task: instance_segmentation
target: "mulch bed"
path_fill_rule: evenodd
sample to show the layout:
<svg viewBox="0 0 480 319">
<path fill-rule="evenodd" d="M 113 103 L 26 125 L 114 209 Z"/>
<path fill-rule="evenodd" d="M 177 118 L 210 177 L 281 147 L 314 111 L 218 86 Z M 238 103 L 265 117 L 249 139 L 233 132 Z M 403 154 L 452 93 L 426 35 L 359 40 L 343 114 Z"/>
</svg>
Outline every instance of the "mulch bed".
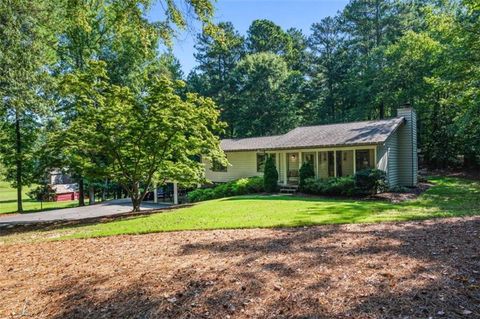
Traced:
<svg viewBox="0 0 480 319">
<path fill-rule="evenodd" d="M 398 203 L 406 201 L 413 200 L 417 198 L 431 187 L 434 185 L 429 183 L 423 182 L 418 182 L 417 187 L 407 188 L 406 187 L 406 191 L 401 193 L 397 192 L 388 192 L 380 193 L 370 197 L 372 199 L 378 199 L 385 200 L 389 201 L 393 203 Z"/>
<path fill-rule="evenodd" d="M 0 318 L 403 318 L 480 318 L 480 216 L 417 222 L 327 226 L 304 228 L 178 232 L 27 244 L 0 245 Z"/>
</svg>

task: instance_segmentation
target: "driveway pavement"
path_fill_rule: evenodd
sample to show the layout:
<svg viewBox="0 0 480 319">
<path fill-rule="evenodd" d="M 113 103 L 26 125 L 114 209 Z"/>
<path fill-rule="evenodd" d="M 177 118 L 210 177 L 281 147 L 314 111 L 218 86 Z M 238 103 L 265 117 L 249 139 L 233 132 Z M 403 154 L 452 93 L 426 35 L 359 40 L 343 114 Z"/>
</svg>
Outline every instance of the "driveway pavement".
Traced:
<svg viewBox="0 0 480 319">
<path fill-rule="evenodd" d="M 0 227 L 3 226 L 25 224 L 29 224 L 43 222 L 78 220 L 115 215 L 123 213 L 129 213 L 132 209 L 131 199 L 118 199 L 89 206 L 70 208 L 51 210 L 42 212 L 11 215 L 3 217 L 0 214 Z M 143 211 L 162 208 L 172 205 L 168 203 L 161 203 L 155 204 L 152 202 L 143 202 L 141 209 Z"/>
</svg>

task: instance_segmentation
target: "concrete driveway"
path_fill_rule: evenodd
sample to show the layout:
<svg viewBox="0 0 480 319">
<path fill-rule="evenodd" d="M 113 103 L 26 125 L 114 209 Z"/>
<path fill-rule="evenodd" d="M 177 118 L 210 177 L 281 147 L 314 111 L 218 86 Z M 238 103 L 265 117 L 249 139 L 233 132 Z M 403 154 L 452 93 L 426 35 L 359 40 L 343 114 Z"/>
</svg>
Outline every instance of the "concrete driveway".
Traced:
<svg viewBox="0 0 480 319">
<path fill-rule="evenodd" d="M 79 220 L 100 217 L 104 217 L 131 212 L 132 208 L 131 199 L 118 199 L 89 206 L 70 208 L 51 210 L 42 212 L 11 215 L 3 217 L 0 214 L 0 227 L 2 226 L 48 222 L 60 221 Z M 143 202 L 140 210 L 144 211 L 163 208 L 170 206 L 170 203 L 160 203 L 156 204 L 152 202 Z"/>
</svg>

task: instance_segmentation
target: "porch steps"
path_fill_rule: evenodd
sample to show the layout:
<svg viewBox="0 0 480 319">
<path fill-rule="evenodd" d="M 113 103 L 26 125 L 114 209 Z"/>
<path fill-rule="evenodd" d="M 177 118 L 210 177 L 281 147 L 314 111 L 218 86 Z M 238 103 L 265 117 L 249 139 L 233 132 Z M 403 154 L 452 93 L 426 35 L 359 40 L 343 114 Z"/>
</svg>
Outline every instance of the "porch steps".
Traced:
<svg viewBox="0 0 480 319">
<path fill-rule="evenodd" d="M 280 191 L 278 192 L 282 193 L 291 194 L 295 194 L 298 190 L 298 186 L 296 185 L 280 185 Z"/>
</svg>

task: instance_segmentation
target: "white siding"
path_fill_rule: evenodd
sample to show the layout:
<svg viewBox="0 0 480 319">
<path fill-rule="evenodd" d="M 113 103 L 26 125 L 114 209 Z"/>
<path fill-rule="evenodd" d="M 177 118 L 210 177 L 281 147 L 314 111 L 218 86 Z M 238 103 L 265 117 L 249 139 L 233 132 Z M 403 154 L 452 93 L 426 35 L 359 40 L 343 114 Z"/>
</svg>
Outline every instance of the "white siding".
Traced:
<svg viewBox="0 0 480 319">
<path fill-rule="evenodd" d="M 211 170 L 211 164 L 204 161 L 205 167 L 205 177 L 209 180 L 213 182 L 226 182 L 246 177 L 259 176 L 263 176 L 263 173 L 257 172 L 256 167 L 256 152 L 226 152 L 227 159 L 230 165 L 228 165 L 226 172 L 215 172 Z"/>
</svg>

